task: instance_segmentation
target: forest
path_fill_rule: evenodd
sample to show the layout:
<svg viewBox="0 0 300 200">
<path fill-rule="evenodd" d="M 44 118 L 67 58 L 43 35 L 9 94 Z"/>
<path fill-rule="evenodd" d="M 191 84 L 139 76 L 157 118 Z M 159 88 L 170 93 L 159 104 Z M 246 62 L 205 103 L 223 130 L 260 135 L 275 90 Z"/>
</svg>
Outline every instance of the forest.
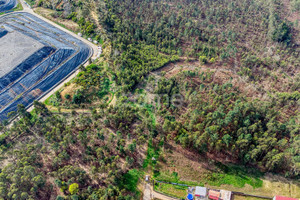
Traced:
<svg viewBox="0 0 300 200">
<path fill-rule="evenodd" d="M 241 167 L 254 169 L 262 173 L 273 173 L 289 180 L 300 180 L 300 116 L 299 112 L 300 92 L 300 69 L 299 0 L 242 0 L 238 1 L 224 0 L 206 0 L 202 1 L 190 0 L 78 0 L 72 1 L 41 0 L 32 2 L 34 6 L 53 10 L 52 17 L 76 22 L 85 37 L 90 37 L 100 42 L 103 48 L 103 54 L 86 68 L 82 66 L 77 76 L 43 103 L 35 102 L 33 111 L 27 112 L 23 105 L 18 106 L 18 120 L 1 122 L 0 129 L 1 170 L 0 177 L 0 199 L 108 199 L 128 200 L 140 198 L 139 181 L 147 173 L 158 174 L 162 169 L 160 163 L 164 163 L 166 159 L 159 149 L 167 149 L 171 145 L 177 145 L 187 151 L 195 153 L 200 157 L 212 159 L 214 164 L 221 162 L 225 165 L 232 163 Z"/>
</svg>

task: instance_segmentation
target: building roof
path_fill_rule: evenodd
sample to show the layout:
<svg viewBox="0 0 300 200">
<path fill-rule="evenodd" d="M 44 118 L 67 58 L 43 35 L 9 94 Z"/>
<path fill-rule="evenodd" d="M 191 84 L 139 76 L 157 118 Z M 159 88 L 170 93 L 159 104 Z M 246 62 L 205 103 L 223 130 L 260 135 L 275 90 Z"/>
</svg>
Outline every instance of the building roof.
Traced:
<svg viewBox="0 0 300 200">
<path fill-rule="evenodd" d="M 230 191 L 224 190 L 220 190 L 221 199 L 224 200 L 230 200 L 231 198 L 232 192 Z"/>
<path fill-rule="evenodd" d="M 207 194 L 207 189 L 204 187 L 202 187 L 196 186 L 195 192 L 195 196 L 204 196 L 204 198 Z"/>
<path fill-rule="evenodd" d="M 209 198 L 218 200 L 220 196 L 220 192 L 218 191 L 213 190 L 209 190 Z"/>
<path fill-rule="evenodd" d="M 274 199 L 277 200 L 299 200 L 295 198 L 286 197 L 282 196 L 275 196 Z"/>
</svg>

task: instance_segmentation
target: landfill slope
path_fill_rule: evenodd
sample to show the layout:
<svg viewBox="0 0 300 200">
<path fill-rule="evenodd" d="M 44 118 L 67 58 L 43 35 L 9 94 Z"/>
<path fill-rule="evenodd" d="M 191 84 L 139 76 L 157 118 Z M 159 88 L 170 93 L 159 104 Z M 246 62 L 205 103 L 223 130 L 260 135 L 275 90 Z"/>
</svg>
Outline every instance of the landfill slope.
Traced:
<svg viewBox="0 0 300 200">
<path fill-rule="evenodd" d="M 0 13 L 3 12 L 8 11 L 14 8 L 17 4 L 17 0 L 0 0 Z"/>
<path fill-rule="evenodd" d="M 14 13 L 0 18 L 0 36 L 0 40 L 5 40 L 11 33 L 20 33 L 14 35 L 24 35 L 35 41 L 37 49 L 30 55 L 22 57 L 22 62 L 14 65 L 10 64 L 9 69 L 6 68 L 2 70 L 0 78 L 0 121 L 7 119 L 7 114 L 13 111 L 17 111 L 17 105 L 22 104 L 27 107 L 31 106 L 34 100 L 38 100 L 54 87 L 69 76 L 73 72 L 92 55 L 92 49 L 87 45 L 78 39 L 32 15 L 28 13 Z M 0 63 L 8 60 L 0 56 Z M 22 38 L 16 38 L 16 40 L 22 43 Z M 19 49 L 15 53 L 20 54 Z M 14 46 L 19 46 L 19 43 Z"/>
</svg>

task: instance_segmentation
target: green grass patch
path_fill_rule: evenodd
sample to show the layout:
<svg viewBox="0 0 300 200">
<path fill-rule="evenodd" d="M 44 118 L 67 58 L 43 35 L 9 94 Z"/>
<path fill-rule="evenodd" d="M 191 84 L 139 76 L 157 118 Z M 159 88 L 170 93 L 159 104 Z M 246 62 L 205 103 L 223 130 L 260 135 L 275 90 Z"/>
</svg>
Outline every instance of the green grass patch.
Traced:
<svg viewBox="0 0 300 200">
<path fill-rule="evenodd" d="M 153 105 L 149 104 L 146 104 L 145 107 L 150 115 L 150 116 L 152 120 L 152 124 L 155 128 L 156 124 L 156 118 L 153 112 Z"/>
<path fill-rule="evenodd" d="M 219 186 L 226 184 L 241 188 L 245 186 L 246 184 L 250 185 L 254 188 L 258 188 L 263 186 L 263 181 L 259 178 L 263 176 L 263 173 L 262 173 L 257 170 L 253 168 L 246 168 L 241 166 L 233 165 L 224 165 L 220 163 L 216 163 L 217 167 L 222 171 L 220 172 L 207 174 L 206 180 L 210 185 Z"/>
<path fill-rule="evenodd" d="M 257 188 L 262 187 L 263 181 L 258 178 L 248 177 L 250 176 L 244 176 L 233 174 L 211 173 L 213 174 L 208 174 L 206 180 L 209 185 L 218 186 L 220 186 L 224 184 L 236 186 L 235 187 L 241 188 L 245 186 L 247 184 L 251 185 L 253 188 Z"/>
<path fill-rule="evenodd" d="M 160 149 L 155 149 L 152 143 L 152 139 L 150 139 L 148 143 L 147 156 L 143 163 L 143 167 L 144 169 L 148 167 L 149 163 L 153 168 L 157 163 L 157 160 L 159 156 Z M 155 160 L 152 160 L 152 158 L 155 158 Z"/>
<path fill-rule="evenodd" d="M 220 172 L 207 172 L 203 175 L 203 179 L 198 182 L 194 181 L 181 181 L 179 176 L 175 172 L 171 173 L 165 172 L 159 172 L 156 177 L 156 180 L 168 182 L 184 184 L 192 186 L 204 186 L 204 183 L 207 183 L 208 185 L 220 187 L 222 185 L 231 185 L 238 188 L 243 188 L 247 184 L 254 188 L 258 188 L 262 187 L 263 181 L 259 178 L 263 175 L 256 170 L 252 171 L 253 169 L 247 169 L 240 166 L 230 165 L 226 166 L 219 163 L 216 165 L 220 168 Z"/>
<path fill-rule="evenodd" d="M 176 172 L 171 173 L 165 172 L 158 172 L 160 173 L 156 176 L 156 180 L 161 181 L 173 183 L 176 183 L 183 184 L 191 186 L 204 186 L 204 183 L 200 182 L 192 181 L 184 181 L 180 180 L 180 178 Z"/>
<path fill-rule="evenodd" d="M 17 6 L 12 10 L 14 11 L 19 11 L 23 10 L 23 8 L 22 4 L 18 1 L 18 2 Z"/>
<path fill-rule="evenodd" d="M 154 186 L 155 191 L 157 191 L 168 195 L 171 196 L 182 199 L 186 199 L 185 198 L 187 194 L 187 191 L 188 187 L 184 186 L 173 185 L 171 184 L 160 183 L 156 182 Z"/>
<path fill-rule="evenodd" d="M 44 104 L 47 105 L 51 105 L 50 100 L 51 99 L 53 95 L 52 95 L 44 101 Z"/>
</svg>

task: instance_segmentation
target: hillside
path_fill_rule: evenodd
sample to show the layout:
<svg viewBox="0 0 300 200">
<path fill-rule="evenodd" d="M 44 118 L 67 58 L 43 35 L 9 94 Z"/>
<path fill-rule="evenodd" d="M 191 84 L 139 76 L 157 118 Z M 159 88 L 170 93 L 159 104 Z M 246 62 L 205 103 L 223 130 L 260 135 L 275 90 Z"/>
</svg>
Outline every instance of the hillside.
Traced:
<svg viewBox="0 0 300 200">
<path fill-rule="evenodd" d="M 123 200 L 138 199 L 142 196 L 140 182 L 146 173 L 158 179 L 169 180 L 176 173 L 176 181 L 190 181 L 247 192 L 262 194 L 268 189 L 267 195 L 298 195 L 300 168 L 300 115 L 299 110 L 300 92 L 300 24 L 299 0 L 242 0 L 238 1 L 224 0 L 207 0 L 203 1 L 187 0 L 107 0 L 59 1 L 41 0 L 31 2 L 37 12 L 67 27 L 99 42 L 103 49 L 103 54 L 86 68 L 82 66 L 78 75 L 43 103 L 35 102 L 35 109 L 29 113 L 20 104 L 18 113 L 21 118 L 8 125 L 8 121 L 3 121 L 0 127 L 1 170 L 0 177 L 0 199 L 114 199 Z M 265 184 L 284 183 L 290 190 L 279 190 Z M 193 163 L 190 167 L 180 163 L 178 159 Z"/>
</svg>

